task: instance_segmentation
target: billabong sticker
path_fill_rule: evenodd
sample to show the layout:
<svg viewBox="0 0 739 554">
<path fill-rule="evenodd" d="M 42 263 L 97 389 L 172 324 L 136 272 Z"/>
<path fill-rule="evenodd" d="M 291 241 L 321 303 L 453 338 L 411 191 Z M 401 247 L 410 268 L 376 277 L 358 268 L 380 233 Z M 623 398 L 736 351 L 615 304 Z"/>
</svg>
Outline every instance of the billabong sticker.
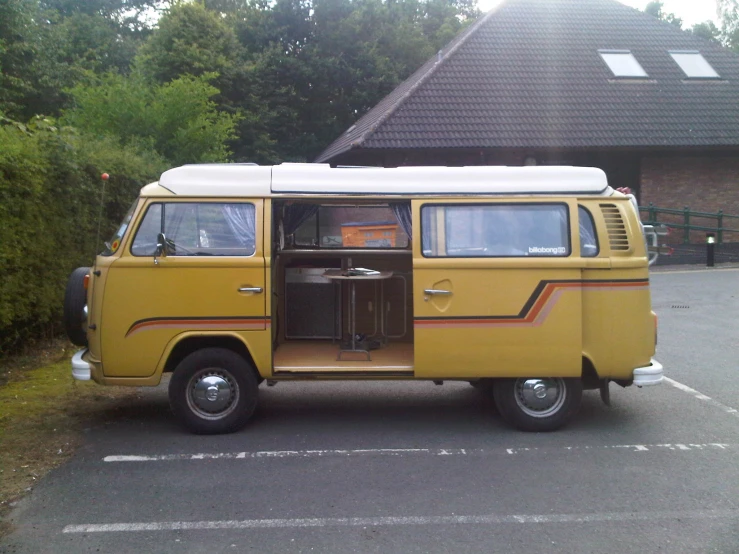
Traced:
<svg viewBox="0 0 739 554">
<path fill-rule="evenodd" d="M 554 247 L 549 247 L 531 246 L 527 248 L 529 254 L 544 254 L 557 255 L 566 254 L 566 247 L 562 246 Z"/>
</svg>

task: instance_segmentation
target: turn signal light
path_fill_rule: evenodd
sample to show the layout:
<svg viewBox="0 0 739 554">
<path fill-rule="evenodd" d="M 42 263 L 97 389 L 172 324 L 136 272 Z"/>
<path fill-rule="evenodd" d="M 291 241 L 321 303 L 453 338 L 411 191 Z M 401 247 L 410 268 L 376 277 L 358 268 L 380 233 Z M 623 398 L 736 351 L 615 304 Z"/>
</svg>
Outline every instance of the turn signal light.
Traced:
<svg viewBox="0 0 739 554">
<path fill-rule="evenodd" d="M 84 276 L 83 283 L 83 287 L 86 291 L 88 288 L 90 276 L 89 274 L 88 274 Z"/>
</svg>

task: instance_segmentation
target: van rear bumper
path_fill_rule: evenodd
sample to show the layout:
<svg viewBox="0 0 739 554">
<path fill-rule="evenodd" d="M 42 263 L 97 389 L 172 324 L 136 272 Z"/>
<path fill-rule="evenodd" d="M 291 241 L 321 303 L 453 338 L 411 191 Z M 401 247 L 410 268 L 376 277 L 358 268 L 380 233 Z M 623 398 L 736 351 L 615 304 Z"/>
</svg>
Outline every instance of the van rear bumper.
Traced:
<svg viewBox="0 0 739 554">
<path fill-rule="evenodd" d="M 72 367 L 72 375 L 75 380 L 86 381 L 91 379 L 91 367 L 89 363 L 83 359 L 83 355 L 87 353 L 88 349 L 78 350 L 73 356 L 71 361 Z"/>
<path fill-rule="evenodd" d="M 655 385 L 661 384 L 664 378 L 663 373 L 663 366 L 656 360 L 653 357 L 649 366 L 642 367 L 634 369 L 633 374 L 633 384 L 639 387 Z"/>
</svg>

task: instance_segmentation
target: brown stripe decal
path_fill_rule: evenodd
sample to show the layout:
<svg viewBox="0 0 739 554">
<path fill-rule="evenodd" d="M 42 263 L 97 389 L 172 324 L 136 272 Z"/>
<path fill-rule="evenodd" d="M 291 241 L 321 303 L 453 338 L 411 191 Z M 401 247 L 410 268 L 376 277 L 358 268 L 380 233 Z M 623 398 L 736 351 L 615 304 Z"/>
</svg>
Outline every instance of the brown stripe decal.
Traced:
<svg viewBox="0 0 739 554">
<path fill-rule="evenodd" d="M 164 317 L 144 319 L 134 322 L 128 330 L 125 337 L 129 337 L 139 332 L 154 329 L 210 330 L 262 330 L 270 327 L 271 320 L 264 317 Z"/>
<path fill-rule="evenodd" d="M 540 282 L 520 312 L 516 315 L 453 317 L 426 317 L 414 319 L 414 329 L 467 328 L 500 327 L 533 327 L 540 326 L 545 320 L 557 302 L 562 293 L 568 290 L 642 290 L 648 288 L 648 279 L 637 280 L 559 281 L 544 281 Z"/>
</svg>

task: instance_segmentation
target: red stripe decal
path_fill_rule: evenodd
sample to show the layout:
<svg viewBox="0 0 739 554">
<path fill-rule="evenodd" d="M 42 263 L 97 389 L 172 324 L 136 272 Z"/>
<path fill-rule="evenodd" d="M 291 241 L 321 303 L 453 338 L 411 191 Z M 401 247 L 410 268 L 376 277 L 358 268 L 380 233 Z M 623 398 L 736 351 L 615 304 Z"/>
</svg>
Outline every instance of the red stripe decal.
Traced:
<svg viewBox="0 0 739 554">
<path fill-rule="evenodd" d="M 270 319 L 260 319 L 256 318 L 252 319 L 237 318 L 231 319 L 200 319 L 163 318 L 154 320 L 144 321 L 135 323 L 131 326 L 125 336 L 128 337 L 141 331 L 147 330 L 168 328 L 175 329 L 187 329 L 196 330 L 219 329 L 246 330 L 257 330 L 269 328 L 271 323 Z"/>
</svg>

